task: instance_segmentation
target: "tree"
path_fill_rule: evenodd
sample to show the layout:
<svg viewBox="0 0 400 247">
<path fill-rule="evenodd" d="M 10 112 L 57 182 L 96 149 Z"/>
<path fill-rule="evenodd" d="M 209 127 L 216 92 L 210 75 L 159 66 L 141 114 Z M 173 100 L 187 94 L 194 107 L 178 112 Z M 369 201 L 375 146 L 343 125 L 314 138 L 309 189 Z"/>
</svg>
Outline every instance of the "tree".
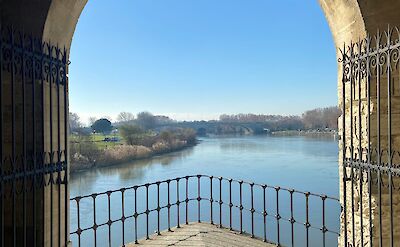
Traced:
<svg viewBox="0 0 400 247">
<path fill-rule="evenodd" d="M 135 125 L 123 125 L 118 128 L 119 132 L 124 139 L 128 145 L 134 145 L 138 144 L 142 137 L 143 137 L 144 133 L 143 129 L 139 126 Z"/>
<path fill-rule="evenodd" d="M 69 115 L 69 126 L 71 131 L 75 131 L 81 128 L 82 127 L 82 123 L 81 123 L 79 115 L 76 113 L 74 113 L 70 112 Z"/>
<path fill-rule="evenodd" d="M 129 112 L 121 112 L 117 117 L 117 121 L 121 123 L 126 123 L 134 120 L 135 119 L 134 114 L 133 114 Z"/>
<path fill-rule="evenodd" d="M 94 122 L 92 126 L 91 125 L 92 130 L 96 132 L 97 133 L 108 133 L 112 130 L 112 126 L 110 121 L 107 119 L 103 118 Z"/>
<path fill-rule="evenodd" d="M 96 122 L 97 118 L 95 117 L 90 117 L 88 118 L 89 126 L 91 126 Z"/>
<path fill-rule="evenodd" d="M 100 151 L 97 145 L 92 140 L 88 135 L 78 135 L 80 136 L 76 136 L 71 140 L 70 145 L 70 152 L 69 152 L 71 160 L 78 162 L 80 162 L 75 159 L 77 158 L 81 155 L 86 158 L 87 158 L 90 163 L 94 162 L 99 156 Z"/>
<path fill-rule="evenodd" d="M 113 121 L 111 116 L 105 115 L 100 118 L 102 119 L 106 119 L 110 121 L 111 123 Z"/>
<path fill-rule="evenodd" d="M 156 120 L 156 124 L 159 125 L 169 124 L 176 123 L 176 121 L 167 116 L 159 115 L 155 116 L 154 116 Z"/>
<path fill-rule="evenodd" d="M 306 128 L 311 129 L 325 129 L 323 128 L 337 129 L 337 120 L 341 113 L 340 108 L 339 110 L 336 106 L 332 106 L 334 107 L 319 108 L 307 111 L 302 115 L 302 120 Z"/>
<path fill-rule="evenodd" d="M 196 137 L 196 131 L 193 129 L 189 128 L 185 128 L 178 131 L 178 135 L 179 139 L 183 140 L 187 142 L 187 144 L 195 144 L 197 140 Z"/>
<path fill-rule="evenodd" d="M 147 112 L 142 112 L 137 114 L 137 121 L 136 119 L 137 124 L 143 128 L 143 129 L 147 130 L 152 129 L 156 126 L 156 122 L 157 122 L 155 117 L 151 113 Z"/>
</svg>

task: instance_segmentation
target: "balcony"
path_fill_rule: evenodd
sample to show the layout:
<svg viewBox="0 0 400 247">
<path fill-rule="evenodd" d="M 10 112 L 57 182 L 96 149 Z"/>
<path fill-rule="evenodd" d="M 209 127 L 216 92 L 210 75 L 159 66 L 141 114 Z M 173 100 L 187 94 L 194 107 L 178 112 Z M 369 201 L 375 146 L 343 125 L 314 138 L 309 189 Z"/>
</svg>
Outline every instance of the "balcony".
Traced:
<svg viewBox="0 0 400 247">
<path fill-rule="evenodd" d="M 71 239 L 74 246 L 132 246 L 136 244 L 148 246 L 154 245 L 163 246 L 179 244 L 192 246 L 194 244 L 205 246 L 238 246 L 247 241 L 247 246 L 270 246 L 269 244 L 281 246 L 337 246 L 339 233 L 339 226 L 340 204 L 337 198 L 290 189 L 232 179 L 202 175 L 193 175 L 138 185 L 126 188 L 71 198 Z"/>
</svg>

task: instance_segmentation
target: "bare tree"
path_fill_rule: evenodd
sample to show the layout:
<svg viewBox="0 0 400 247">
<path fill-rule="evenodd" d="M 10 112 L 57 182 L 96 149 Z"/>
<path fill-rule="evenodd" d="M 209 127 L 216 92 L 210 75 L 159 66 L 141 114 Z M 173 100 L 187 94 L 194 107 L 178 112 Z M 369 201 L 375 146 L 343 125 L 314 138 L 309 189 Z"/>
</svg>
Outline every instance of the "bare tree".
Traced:
<svg viewBox="0 0 400 247">
<path fill-rule="evenodd" d="M 82 123 L 81 123 L 79 115 L 76 113 L 74 113 L 70 112 L 69 115 L 69 126 L 71 131 L 74 131 L 82 127 Z"/>
<path fill-rule="evenodd" d="M 156 119 L 153 114 L 152 114 L 149 112 L 142 112 L 137 114 L 137 117 L 136 121 L 138 124 L 139 125 L 146 130 L 153 129 L 156 125 Z"/>
<path fill-rule="evenodd" d="M 135 119 L 134 114 L 133 114 L 129 112 L 121 112 L 117 117 L 117 121 L 121 123 L 126 123 L 134 120 Z"/>
<path fill-rule="evenodd" d="M 124 139 L 128 145 L 138 145 L 138 144 L 145 134 L 145 132 L 139 126 L 135 125 L 123 125 L 119 127 L 119 131 Z"/>
<path fill-rule="evenodd" d="M 337 129 L 337 120 L 341 113 L 340 108 L 339 110 L 336 106 L 332 106 L 334 107 L 319 108 L 307 111 L 303 113 L 302 118 L 304 124 L 306 128 L 311 129 L 325 129 L 323 128 Z"/>
<path fill-rule="evenodd" d="M 91 126 L 96 122 L 97 118 L 95 117 L 90 117 L 88 118 L 89 124 L 89 126 Z"/>
</svg>

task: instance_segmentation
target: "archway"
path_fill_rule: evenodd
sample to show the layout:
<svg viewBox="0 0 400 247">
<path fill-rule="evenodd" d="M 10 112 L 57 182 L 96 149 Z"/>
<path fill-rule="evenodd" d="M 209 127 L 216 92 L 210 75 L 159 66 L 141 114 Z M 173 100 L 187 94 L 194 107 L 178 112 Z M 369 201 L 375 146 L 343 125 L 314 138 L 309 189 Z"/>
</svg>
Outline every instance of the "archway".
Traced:
<svg viewBox="0 0 400 247">
<path fill-rule="evenodd" d="M 34 2 L 27 0 L 14 1 L 8 0 L 0 1 L 2 25 L 13 24 L 16 28 L 21 29 L 39 36 L 44 40 L 50 40 L 54 43 L 64 46 L 69 50 L 76 24 L 78 20 L 79 16 L 87 1 L 83 0 L 72 0 L 67 2 L 60 0 Z M 344 42 L 349 42 L 366 36 L 367 32 L 375 33 L 378 28 L 384 29 L 388 23 L 394 26 L 400 25 L 400 18 L 397 14 L 400 7 L 400 3 L 396 0 L 360 2 L 355 0 L 349 1 L 329 1 L 319 0 L 324 11 L 331 28 L 335 43 L 337 47 L 341 47 Z M 44 207 L 48 206 L 51 195 L 45 193 L 44 198 L 45 203 Z M 51 151 L 48 144 L 45 143 L 37 148 L 44 148 L 40 151 Z M 50 110 L 43 102 L 42 104 L 45 112 Z M 45 220 L 45 228 L 49 229 L 48 221 L 49 220 Z M 2 141 L 5 146 L 10 145 L 10 142 Z M 49 124 L 53 120 L 47 119 L 45 124 Z M 53 217 L 45 214 L 44 218 Z M 340 82 L 338 88 L 341 92 Z M 339 74 L 341 74 L 340 67 L 339 68 Z M 68 107 L 64 105 L 61 107 Z"/>
</svg>

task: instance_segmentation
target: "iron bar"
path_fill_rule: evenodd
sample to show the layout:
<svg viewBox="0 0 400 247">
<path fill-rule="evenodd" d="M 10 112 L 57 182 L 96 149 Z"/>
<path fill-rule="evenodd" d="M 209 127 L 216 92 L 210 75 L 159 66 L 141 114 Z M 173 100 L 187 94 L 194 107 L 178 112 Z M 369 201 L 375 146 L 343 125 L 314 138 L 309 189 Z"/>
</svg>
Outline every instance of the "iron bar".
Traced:
<svg viewBox="0 0 400 247">
<path fill-rule="evenodd" d="M 239 211 L 240 209 L 240 232 L 242 235 L 243 231 L 243 202 L 242 189 L 243 181 L 239 181 L 239 194 L 240 206 Z"/>
<path fill-rule="evenodd" d="M 213 176 L 210 176 L 210 222 L 213 226 L 214 223 L 213 218 Z"/>
<path fill-rule="evenodd" d="M 350 83 L 350 156 L 353 161 L 354 157 L 354 146 L 353 137 L 354 133 L 353 126 L 353 115 L 354 117 L 353 108 L 353 103 L 355 91 L 354 89 L 355 81 L 354 76 L 351 76 Z M 352 241 L 352 246 L 355 246 L 356 241 L 355 236 L 355 215 L 354 194 L 354 169 L 352 166 L 350 171 L 351 185 L 351 213 Z M 352 44 L 350 50 L 351 54 L 354 54 L 354 44 Z M 353 66 L 354 70 L 357 70 L 356 64 L 355 66 Z"/>
<path fill-rule="evenodd" d="M 254 215 L 255 211 L 254 204 L 254 183 L 250 183 L 251 193 L 251 212 L 250 210 L 251 214 L 251 237 L 253 238 L 255 237 L 254 230 Z"/>
<path fill-rule="evenodd" d="M 392 172 L 390 168 L 392 167 L 392 118 L 391 97 L 392 93 L 391 92 L 391 73 L 392 75 L 391 66 L 391 50 L 390 48 L 392 31 L 389 28 L 387 34 L 387 45 L 388 49 L 386 53 L 387 57 L 387 66 L 386 70 L 387 76 L 387 99 L 388 131 L 388 158 L 389 172 L 388 176 L 389 196 L 389 214 L 390 220 L 389 218 L 390 226 L 390 246 L 393 247 L 394 243 L 394 238 L 393 233 L 394 229 L 393 216 L 393 203 L 392 180 Z"/>
<path fill-rule="evenodd" d="M 188 197 L 189 186 L 188 184 L 189 176 L 187 176 L 185 177 L 186 181 L 185 179 L 186 183 L 186 197 L 185 201 L 186 209 L 186 213 L 185 218 L 186 216 L 186 222 L 185 220 L 186 226 L 189 222 L 188 215 L 188 211 L 189 195 Z"/>
<path fill-rule="evenodd" d="M 97 231 L 96 210 L 96 196 L 98 195 L 94 194 L 92 195 L 93 201 L 93 225 L 94 241 L 94 246 L 97 246 Z"/>
<path fill-rule="evenodd" d="M 306 205 L 306 220 L 305 224 L 306 232 L 306 246 L 308 247 L 309 245 L 309 229 L 311 225 L 309 221 L 309 199 L 310 193 L 306 193 L 305 195 Z"/>
<path fill-rule="evenodd" d="M 138 244 L 138 230 L 137 232 L 138 225 L 137 223 L 138 219 L 137 202 L 137 188 L 139 187 L 135 186 L 134 189 L 134 212 L 135 210 L 134 215 L 135 232 L 135 244 Z"/>
<path fill-rule="evenodd" d="M 108 243 L 109 247 L 111 247 L 111 241 L 112 243 L 111 237 L 112 239 L 111 232 L 111 226 L 112 222 L 111 217 L 111 193 L 109 190 L 107 193 L 107 198 L 108 214 L 108 219 L 107 223 L 108 227 Z"/>
<path fill-rule="evenodd" d="M 149 184 L 147 184 L 145 185 L 146 191 L 146 213 L 145 211 L 146 217 L 146 239 L 149 239 Z"/>
<path fill-rule="evenodd" d="M 4 222 L 4 198 L 5 194 L 4 181 L 3 181 L 5 165 L 4 158 L 4 151 L 3 142 L 0 142 L 0 225 L 0 246 L 4 246 L 5 240 L 4 241 L 5 235 Z M 3 30 L 0 24 L 0 118 L 3 119 Z M 3 134 L 3 121 L 0 121 L 0 138 L 2 141 L 4 137 Z"/>
<path fill-rule="evenodd" d="M 168 217 L 167 221 L 168 225 L 168 231 L 171 231 L 171 223 L 170 210 L 171 206 L 170 201 L 170 180 L 168 180 L 167 183 L 167 209 L 168 213 L 167 217 Z"/>
<path fill-rule="evenodd" d="M 266 185 L 262 185 L 263 193 L 263 220 L 264 224 L 263 237 L 264 242 L 267 242 L 267 221 L 266 219 L 268 214 L 267 213 L 266 196 L 266 190 L 267 186 Z"/>
<path fill-rule="evenodd" d="M 381 136 L 380 132 L 381 128 L 380 126 L 381 118 L 380 111 L 381 113 L 380 98 L 380 73 L 381 75 L 380 66 L 381 66 L 380 61 L 380 54 L 379 50 L 380 46 L 380 41 L 381 37 L 378 29 L 377 40 L 377 53 L 376 57 L 377 61 L 376 72 L 376 76 L 377 102 L 377 161 L 378 167 L 381 166 L 381 144 L 380 140 Z M 381 173 L 379 169 L 378 171 L 378 203 L 379 201 L 378 211 L 379 217 L 378 215 L 379 225 L 379 247 L 383 247 L 382 236 L 382 205 L 381 201 L 382 197 L 381 186 Z"/>
<path fill-rule="evenodd" d="M 198 195 L 197 199 L 198 203 L 198 223 L 202 222 L 201 221 L 201 190 L 200 183 L 201 175 L 197 175 L 197 183 L 198 191 L 197 189 Z"/>
<path fill-rule="evenodd" d="M 22 89 L 21 87 L 22 93 L 22 128 L 23 150 L 23 174 L 24 172 L 23 181 L 23 218 L 23 246 L 27 246 L 27 221 L 26 208 L 27 200 L 26 196 L 27 190 L 27 178 L 26 174 L 27 168 L 27 155 L 26 132 L 26 101 L 25 103 L 26 94 L 25 96 L 26 91 L 25 86 L 26 88 L 26 68 L 25 53 L 25 49 L 24 34 L 20 32 L 21 46 L 22 50 L 21 59 L 21 63 Z"/>
<path fill-rule="evenodd" d="M 126 221 L 125 212 L 125 199 L 124 194 L 125 196 L 125 190 L 123 189 L 121 189 L 121 205 L 122 215 L 121 219 L 122 225 L 122 246 L 125 247 L 125 219 Z M 158 234 L 160 231 L 158 226 L 158 228 Z M 159 196 L 159 192 L 158 190 L 158 194 Z M 159 198 L 158 201 L 159 203 Z"/>
<path fill-rule="evenodd" d="M 14 29 L 15 28 L 11 27 L 11 33 L 10 31 L 11 39 L 11 93 L 12 115 L 12 155 L 11 159 L 12 169 L 13 169 L 12 173 L 15 174 L 17 170 L 16 167 L 17 166 L 16 161 L 16 114 L 15 91 L 15 83 L 16 85 L 15 76 L 15 66 L 14 68 L 15 60 L 14 37 Z M 13 246 L 17 246 L 17 242 L 16 211 L 16 207 L 12 207 L 12 214 L 13 236 Z M 12 205 L 16 205 L 16 179 L 12 179 Z"/>
<path fill-rule="evenodd" d="M 357 78 L 358 92 L 358 142 L 358 159 L 361 163 L 362 159 L 362 123 L 361 116 L 362 104 L 361 87 L 362 77 L 361 60 L 359 55 L 358 58 L 358 74 Z M 364 237 L 363 230 L 364 232 L 363 221 L 363 192 L 362 194 L 363 188 L 363 172 L 360 168 L 359 171 L 359 182 L 360 214 L 360 224 L 361 246 L 364 246 Z M 358 54 L 361 54 L 362 50 L 363 43 L 359 40 L 358 45 Z M 325 245 L 325 238 L 324 240 L 324 247 Z"/>
<path fill-rule="evenodd" d="M 176 181 L 177 185 L 176 189 L 177 199 L 176 203 L 177 207 L 177 228 L 180 228 L 180 203 L 179 188 L 179 184 L 180 178 L 177 178 Z M 169 229 L 170 231 L 170 228 Z"/>
<path fill-rule="evenodd" d="M 59 76 L 60 72 L 60 64 L 57 61 L 56 70 L 56 74 L 57 104 L 57 163 L 59 164 L 61 161 L 61 131 L 60 127 L 61 121 L 61 114 L 60 109 L 61 111 L 60 92 L 60 80 Z M 57 193 L 58 203 L 58 236 L 58 246 L 60 247 L 62 246 L 61 237 L 61 182 L 62 184 L 61 177 L 61 172 L 59 169 L 57 172 L 57 185 L 58 189 Z M 56 61 L 60 60 L 60 50 L 58 46 L 58 44 L 55 50 L 56 52 Z"/>
<path fill-rule="evenodd" d="M 33 128 L 32 135 L 32 150 L 33 168 L 34 174 L 32 177 L 32 188 L 33 192 L 32 194 L 33 222 L 33 247 L 35 247 L 37 243 L 36 242 L 36 234 L 37 236 L 36 229 L 37 214 L 36 205 L 36 181 L 37 177 L 36 173 L 37 165 L 37 161 L 36 134 L 36 98 L 35 100 L 36 94 L 36 58 L 32 56 L 32 130 Z M 35 49 L 34 40 L 31 36 L 31 47 L 33 53 Z M 1 70 L 1 65 L 0 67 L 0 72 Z"/>
<path fill-rule="evenodd" d="M 68 94 L 68 89 L 67 66 L 67 49 L 64 47 L 63 57 L 61 62 L 63 69 L 62 73 L 63 83 L 63 87 L 64 97 L 63 95 L 64 103 L 64 159 L 65 166 L 64 173 L 64 204 L 65 202 L 64 208 L 65 212 L 69 212 L 69 206 L 68 202 L 69 196 L 68 190 L 69 170 L 68 163 L 69 165 L 68 158 L 68 143 L 69 137 L 68 139 L 69 127 L 68 129 L 69 123 L 69 117 Z M 69 240 L 69 217 L 67 213 L 64 214 L 65 241 L 67 246 Z"/>
<path fill-rule="evenodd" d="M 77 207 L 77 230 L 76 232 L 78 236 L 78 246 L 81 246 L 81 237 L 82 231 L 80 223 L 80 205 L 79 203 L 81 198 L 79 197 L 75 198 L 75 199 Z"/>
<path fill-rule="evenodd" d="M 53 148 L 53 92 L 53 75 L 52 77 L 53 71 L 53 46 L 50 44 L 47 45 L 48 53 L 50 55 L 49 72 L 48 79 L 49 101 L 49 133 L 50 131 L 49 138 L 49 147 L 50 163 L 51 169 L 53 168 L 54 161 Z M 54 207 L 53 196 L 54 192 L 53 188 L 54 180 L 54 171 L 52 170 L 50 176 L 49 185 L 50 183 L 50 246 L 53 246 L 53 240 L 54 222 L 53 218 L 54 214 Z"/>
<path fill-rule="evenodd" d="M 223 205 L 222 196 L 222 177 L 217 178 L 219 179 L 219 199 L 220 197 L 219 202 L 219 225 L 221 229 L 223 225 L 222 220 L 222 203 Z"/>
<path fill-rule="evenodd" d="M 230 230 L 234 229 L 232 227 L 232 209 L 233 205 L 232 200 L 232 179 L 229 179 L 229 228 Z"/>
<path fill-rule="evenodd" d="M 41 153 L 40 160 L 40 169 L 48 169 L 50 174 L 50 171 L 49 166 L 46 165 L 47 161 L 47 156 L 45 151 L 46 139 L 45 131 L 47 130 L 45 123 L 46 116 L 45 107 L 46 103 L 45 96 L 45 87 L 46 89 L 45 80 L 45 75 L 46 71 L 45 66 L 46 59 L 45 48 L 46 44 L 45 44 L 40 41 L 40 74 L 41 96 L 41 120 L 40 118 L 41 127 L 40 134 L 41 134 L 40 138 L 42 145 L 43 153 Z M 42 207 L 41 210 L 42 217 L 41 218 L 41 225 L 45 226 L 45 217 L 46 213 L 44 207 Z M 47 174 L 42 174 L 39 178 L 43 187 L 47 185 L 45 180 L 47 176 Z M 42 238 L 44 237 L 42 236 L 38 235 Z"/>
<path fill-rule="evenodd" d="M 276 192 L 276 216 L 277 232 L 277 241 L 278 247 L 280 244 L 280 221 L 281 217 L 279 211 L 279 193 L 280 187 L 277 187 L 275 188 Z"/>
<path fill-rule="evenodd" d="M 161 210 L 160 205 L 160 184 L 158 181 L 157 186 L 157 234 L 160 235 L 161 235 L 160 226 L 160 208 Z"/>
<path fill-rule="evenodd" d="M 294 217 L 293 202 L 293 195 L 294 191 L 292 189 L 290 192 L 289 190 L 290 196 L 290 215 L 291 231 L 291 246 L 294 247 L 294 225 L 295 221 Z"/>
<path fill-rule="evenodd" d="M 347 148 L 346 141 L 346 88 L 346 67 L 345 63 L 346 59 L 346 46 L 344 45 L 342 53 L 342 98 L 341 102 L 342 106 L 342 137 L 341 135 L 342 143 L 342 173 L 343 195 L 343 199 L 342 212 L 344 221 L 343 232 L 344 237 L 343 238 L 343 246 L 347 246 L 348 241 L 347 224 L 347 169 L 345 165 L 346 161 L 346 152 Z M 308 231 L 307 233 L 307 247 L 308 245 Z M 350 72 L 351 70 L 351 63 L 350 65 Z M 307 216 L 308 214 L 308 207 L 307 209 Z"/>
<path fill-rule="evenodd" d="M 370 47 L 371 41 L 370 37 L 367 37 L 367 48 L 366 67 L 367 87 L 366 85 L 367 91 L 367 133 L 368 143 L 367 164 L 371 164 L 371 151 L 372 153 L 371 146 L 371 79 L 370 72 L 371 74 L 370 67 L 370 56 L 368 56 L 370 51 Z M 372 195 L 371 197 L 372 189 L 372 180 L 371 167 L 368 167 L 368 197 L 369 219 L 369 236 L 370 246 L 373 246 L 373 232 L 371 224 L 372 224 Z"/>
<path fill-rule="evenodd" d="M 325 215 L 326 203 L 325 205 L 326 197 L 324 196 L 321 197 L 322 201 L 322 226 L 321 230 L 323 234 L 322 239 L 323 247 L 327 246 L 326 245 L 326 230 L 327 232 Z"/>
</svg>

